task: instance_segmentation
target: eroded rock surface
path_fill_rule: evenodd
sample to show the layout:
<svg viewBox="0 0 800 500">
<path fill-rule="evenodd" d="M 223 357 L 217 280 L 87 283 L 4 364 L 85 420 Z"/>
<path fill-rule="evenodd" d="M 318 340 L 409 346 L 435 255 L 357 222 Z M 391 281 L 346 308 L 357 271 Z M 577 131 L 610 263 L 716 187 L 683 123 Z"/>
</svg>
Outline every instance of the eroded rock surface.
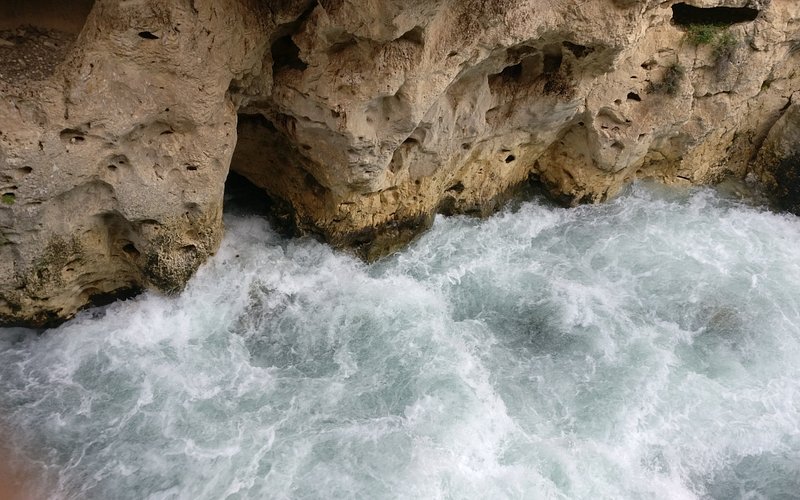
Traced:
<svg viewBox="0 0 800 500">
<path fill-rule="evenodd" d="M 793 102 L 786 107 L 781 117 L 771 129 L 759 153 L 754 171 L 766 186 L 778 208 L 800 214 L 800 104 L 798 100 L 800 92 L 794 94 Z"/>
<path fill-rule="evenodd" d="M 436 212 L 489 214 L 520 184 L 534 177 L 565 203 L 601 201 L 635 178 L 652 177 L 670 183 L 707 183 L 726 175 L 745 176 L 764 145 L 776 143 L 774 125 L 791 122 L 787 110 L 800 84 L 800 3 L 790 0 L 694 0 L 682 2 L 649 0 L 162 0 L 77 2 L 89 13 L 84 22 L 57 13 L 57 2 L 12 2 L 3 30 L 15 30 L 41 19 L 38 30 L 60 30 L 77 38 L 52 75 L 34 81 L 19 77 L 0 81 L 0 172 L 2 183 L 0 214 L 0 317 L 5 322 L 40 323 L 67 318 L 93 298 L 149 286 L 167 292 L 178 290 L 220 242 L 223 187 L 230 167 L 290 209 L 291 226 L 372 259 L 393 250 L 426 228 Z M 772 182 L 771 169 L 753 170 Z"/>
</svg>

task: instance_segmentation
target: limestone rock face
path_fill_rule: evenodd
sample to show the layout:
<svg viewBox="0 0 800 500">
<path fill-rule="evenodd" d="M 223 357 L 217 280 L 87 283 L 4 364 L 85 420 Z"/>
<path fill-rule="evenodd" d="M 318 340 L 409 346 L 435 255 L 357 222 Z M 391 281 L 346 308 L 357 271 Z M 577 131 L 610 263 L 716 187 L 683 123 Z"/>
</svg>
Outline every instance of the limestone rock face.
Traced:
<svg viewBox="0 0 800 500">
<path fill-rule="evenodd" d="M 519 185 L 535 178 L 566 203 L 603 201 L 632 179 L 650 177 L 671 183 L 707 183 L 729 174 L 744 177 L 767 139 L 780 136 L 776 127 L 798 130 L 786 111 L 800 83 L 800 3 L 793 0 L 160 0 L 80 0 L 63 13 L 65 1 L 15 0 L 0 10 L 0 61 L 27 61 L 22 52 L 49 43 L 61 59 L 26 75 L 0 73 L 0 253 L 0 321 L 37 325 L 70 317 L 93 299 L 147 287 L 169 292 L 178 290 L 220 243 L 224 182 L 230 168 L 288 207 L 292 226 L 371 259 L 390 252 L 426 228 L 436 212 L 489 214 Z"/>
<path fill-rule="evenodd" d="M 124 2 L 96 2 L 65 58 L 45 80 L 27 80 L 20 76 L 0 82 L 0 178 L 2 182 L 0 218 L 0 319 L 7 323 L 43 324 L 67 318 L 91 301 L 149 286 L 167 292 L 180 289 L 197 267 L 215 251 L 221 238 L 222 191 L 236 140 L 236 109 L 226 92 L 232 78 L 261 62 L 248 48 L 250 31 L 261 28 L 262 21 L 242 4 L 214 2 Z M 24 52 L 32 44 L 31 33 L 42 33 L 36 28 L 24 27 L 5 32 L 5 52 Z M 60 17 L 56 7 L 70 2 L 42 2 L 41 21 L 47 29 L 49 16 Z M 26 24 L 37 19 L 30 2 L 21 2 Z"/>
<path fill-rule="evenodd" d="M 771 129 L 762 147 L 759 152 L 754 172 L 767 187 L 779 209 L 788 210 L 794 213 L 800 213 L 800 105 L 798 101 L 799 91 L 793 96 L 792 104 L 784 108 L 784 113 Z"/>
</svg>

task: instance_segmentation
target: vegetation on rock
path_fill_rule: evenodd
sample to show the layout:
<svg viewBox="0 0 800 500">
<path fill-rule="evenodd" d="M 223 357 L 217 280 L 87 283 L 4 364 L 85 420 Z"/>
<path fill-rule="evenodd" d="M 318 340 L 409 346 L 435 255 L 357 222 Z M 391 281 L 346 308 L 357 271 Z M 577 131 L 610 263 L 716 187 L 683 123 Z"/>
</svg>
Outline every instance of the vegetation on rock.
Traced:
<svg viewBox="0 0 800 500">
<path fill-rule="evenodd" d="M 682 81 L 685 75 L 685 69 L 678 63 L 674 63 L 667 67 L 661 81 L 659 82 L 651 82 L 648 87 L 648 93 L 665 94 L 671 96 L 676 96 L 680 87 Z"/>
</svg>

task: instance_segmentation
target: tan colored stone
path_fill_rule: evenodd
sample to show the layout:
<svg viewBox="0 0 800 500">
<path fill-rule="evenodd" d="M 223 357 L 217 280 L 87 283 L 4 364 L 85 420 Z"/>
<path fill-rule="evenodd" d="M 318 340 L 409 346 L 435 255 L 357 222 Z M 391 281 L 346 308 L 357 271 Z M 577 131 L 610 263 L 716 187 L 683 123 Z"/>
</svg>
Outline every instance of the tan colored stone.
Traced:
<svg viewBox="0 0 800 500">
<path fill-rule="evenodd" d="M 693 46 L 672 19 L 672 1 L 642 0 L 156 0 L 97 0 L 69 55 L 48 80 L 0 82 L 0 172 L 7 203 L 0 206 L 0 317 L 6 322 L 43 323 L 70 317 L 93 296 L 146 287 L 175 292 L 217 247 L 221 237 L 222 194 L 229 167 L 286 204 L 295 227 L 372 259 L 393 251 L 430 225 L 435 212 L 486 214 L 497 208 L 513 189 L 534 176 L 565 203 L 600 201 L 616 194 L 628 181 L 649 177 L 669 183 L 708 183 L 727 175 L 742 177 L 800 85 L 800 3 L 790 0 L 686 0 L 696 7 L 758 8 L 758 18 L 727 27 L 735 45 L 720 58 L 712 46 Z M 41 0 L 26 5 L 45 7 L 52 18 L 53 2 Z"/>
</svg>

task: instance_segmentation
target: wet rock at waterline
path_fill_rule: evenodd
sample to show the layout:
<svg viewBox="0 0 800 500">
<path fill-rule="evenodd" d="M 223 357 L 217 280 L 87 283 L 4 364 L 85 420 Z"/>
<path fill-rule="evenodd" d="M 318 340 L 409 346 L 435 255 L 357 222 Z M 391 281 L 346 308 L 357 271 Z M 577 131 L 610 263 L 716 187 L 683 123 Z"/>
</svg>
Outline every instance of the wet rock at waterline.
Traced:
<svg viewBox="0 0 800 500">
<path fill-rule="evenodd" d="M 760 151 L 757 163 L 761 177 L 771 193 L 778 208 L 800 214 L 800 106 L 795 102 L 785 108 L 781 117 L 771 129 Z M 794 94 L 796 99 L 800 94 Z"/>
<path fill-rule="evenodd" d="M 0 166 L 0 322 L 42 325 L 63 320 L 90 302 L 145 288 L 174 293 L 215 250 L 221 241 L 224 182 L 231 169 L 241 174 L 275 200 L 298 233 L 314 235 L 371 259 L 395 250 L 429 227 L 434 212 L 487 214 L 501 205 L 511 189 L 534 177 L 566 204 L 606 200 L 632 179 L 649 177 L 668 183 L 708 183 L 727 175 L 742 177 L 800 84 L 798 39 L 799 3 L 787 0 L 662 2 L 626 0 L 478 1 L 455 0 L 355 2 L 196 0 L 123 2 L 111 0 L 65 2 L 11 0 L 0 9 Z M 711 30 L 702 26 L 704 18 L 715 20 Z"/>
</svg>

